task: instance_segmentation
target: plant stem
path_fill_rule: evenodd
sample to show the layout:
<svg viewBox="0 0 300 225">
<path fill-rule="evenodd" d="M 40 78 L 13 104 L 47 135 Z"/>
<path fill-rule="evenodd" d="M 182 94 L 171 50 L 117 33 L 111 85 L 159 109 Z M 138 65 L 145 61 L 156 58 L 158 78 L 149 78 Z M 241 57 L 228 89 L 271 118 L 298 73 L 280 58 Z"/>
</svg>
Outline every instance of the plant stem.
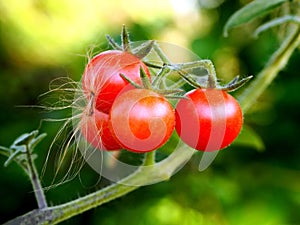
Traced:
<svg viewBox="0 0 300 225">
<path fill-rule="evenodd" d="M 29 225 L 34 224 L 38 225 L 45 224 L 56 224 L 81 213 L 122 196 L 138 188 L 141 186 L 169 179 L 171 175 L 187 162 L 192 156 L 195 151 L 183 145 L 175 150 L 169 157 L 162 161 L 153 165 L 140 167 L 136 172 L 121 180 L 117 183 L 111 185 L 105 188 L 70 202 L 57 206 L 34 210 L 26 214 L 5 223 L 5 225 L 20 224 Z M 149 156 L 151 159 L 151 154 Z"/>
<path fill-rule="evenodd" d="M 284 68 L 295 49 L 300 45 L 300 29 L 296 24 L 294 28 L 285 39 L 278 50 L 274 53 L 264 68 L 255 78 L 249 85 L 242 93 L 238 98 L 239 101 L 244 112 L 246 112 L 255 102 L 258 98 L 274 79 L 279 72 Z"/>
<path fill-rule="evenodd" d="M 161 60 L 164 64 L 171 64 L 171 62 L 161 49 L 157 43 L 155 42 L 153 46 L 154 49 L 157 54 Z"/>
<path fill-rule="evenodd" d="M 39 209 L 43 209 L 47 207 L 47 204 L 43 189 L 42 188 L 35 165 L 32 159 L 32 158 L 28 144 L 26 146 L 26 153 L 28 165 L 29 168 L 28 169 L 30 173 L 29 174 L 36 200 L 37 200 L 38 206 Z"/>
<path fill-rule="evenodd" d="M 155 151 L 150 152 L 146 153 L 145 158 L 143 164 L 143 166 L 150 166 L 155 164 Z"/>
</svg>

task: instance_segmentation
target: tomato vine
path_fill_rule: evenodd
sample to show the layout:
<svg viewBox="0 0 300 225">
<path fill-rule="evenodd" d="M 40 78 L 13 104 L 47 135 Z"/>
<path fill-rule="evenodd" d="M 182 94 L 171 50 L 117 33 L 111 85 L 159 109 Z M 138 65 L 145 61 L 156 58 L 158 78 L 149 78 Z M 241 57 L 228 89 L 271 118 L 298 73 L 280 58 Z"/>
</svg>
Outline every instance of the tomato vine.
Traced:
<svg viewBox="0 0 300 225">
<path fill-rule="evenodd" d="M 192 144 L 193 149 L 182 145 L 166 158 L 156 163 L 153 152 L 147 153 L 143 163 L 139 169 L 119 182 L 90 194 L 64 204 L 48 207 L 45 199 L 43 193 L 38 196 L 39 208 L 19 217 L 7 222 L 6 224 L 55 224 L 90 209 L 101 205 L 107 202 L 124 195 L 144 185 L 149 184 L 149 180 L 155 182 L 161 181 L 169 179 L 174 172 L 195 153 L 194 148 L 199 149 L 203 149 L 202 144 L 206 149 L 207 142 Z M 111 53 L 122 55 L 129 54 L 135 61 L 134 74 L 134 78 L 127 74 L 128 70 L 118 70 L 117 74 L 112 75 L 122 81 L 124 86 L 130 85 L 131 87 L 140 88 L 134 84 L 143 85 L 143 75 L 150 76 L 146 67 L 152 67 L 160 70 L 153 82 L 154 86 L 160 86 L 160 79 L 171 71 L 177 72 L 184 81 L 197 89 L 187 94 L 187 98 L 196 93 L 211 92 L 216 91 L 224 96 L 224 100 L 228 98 L 233 101 L 225 91 L 236 88 L 244 84 L 250 78 L 239 79 L 238 77 L 228 84 L 222 86 L 218 86 L 213 64 L 210 60 L 203 60 L 182 64 L 173 64 L 154 41 L 150 41 L 135 49 L 130 48 L 128 35 L 124 26 L 122 34 L 122 46 L 115 43 L 110 36 L 106 36 L 113 49 Z M 280 47 L 272 56 L 261 72 L 254 78 L 250 85 L 245 88 L 238 97 L 238 99 L 244 112 L 248 110 L 286 64 L 294 51 L 300 44 L 300 31 L 298 19 L 294 19 L 295 23 L 289 26 L 289 32 L 286 36 Z M 35 169 L 32 166 L 33 161 L 24 159 L 24 153 L 30 158 L 33 150 L 44 135 L 38 136 L 36 132 L 18 138 L 9 148 L 4 147 L 0 147 L 1 153 L 9 158 L 5 165 L 14 160 L 20 165 L 29 176 L 32 175 Z M 241 10 L 231 18 L 225 27 L 225 32 L 227 35 L 229 29 L 238 26 L 279 6 L 286 1 L 281 0 L 266 4 L 260 4 L 268 1 L 255 1 Z M 108 117 L 109 108 L 115 103 L 109 102 L 110 106 L 102 108 L 101 104 L 98 102 L 99 94 L 97 89 L 106 85 L 99 81 L 95 81 L 93 76 L 101 71 L 97 70 L 92 72 L 90 76 L 88 72 L 85 73 L 83 81 L 83 89 L 88 102 L 93 100 L 94 104 L 88 104 L 87 115 L 91 112 L 94 115 L 96 109 L 105 110 L 105 124 Z M 195 81 L 184 72 L 187 66 L 204 67 L 209 73 L 208 79 L 200 83 Z M 241 129 L 242 118 L 240 109 L 234 116 L 234 122 L 239 121 L 235 131 L 226 132 L 227 128 L 225 125 L 225 137 L 220 144 L 220 148 L 225 147 L 232 142 Z M 151 49 L 155 50 L 162 61 L 163 65 L 142 62 L 144 57 L 148 54 Z M 288 20 L 282 20 L 275 23 L 269 24 L 259 28 L 259 33 L 269 28 L 286 22 Z M 94 133 L 99 131 L 103 132 L 108 129 L 103 127 L 104 120 L 96 125 Z M 41 191 L 40 184 L 32 182 L 35 190 Z M 94 65 L 101 56 L 96 56 L 90 65 Z M 128 149 L 120 139 L 117 144 Z M 179 95 L 178 97 L 182 102 L 186 101 L 186 98 Z M 113 96 L 115 100 L 123 95 L 118 96 L 119 92 Z M 86 132 L 85 136 L 89 139 L 90 135 Z M 104 60 L 105 63 L 112 62 L 109 60 Z M 92 124 L 98 123 L 93 119 Z M 91 143 L 97 147 L 98 143 Z M 112 80 L 109 80 L 108 85 L 110 85 Z M 101 69 L 106 68 L 101 65 Z M 174 93 L 172 89 L 170 95 Z M 132 65 L 132 61 L 128 64 Z M 151 92 L 154 90 L 146 90 Z M 37 175 L 34 179 L 38 179 Z"/>
</svg>

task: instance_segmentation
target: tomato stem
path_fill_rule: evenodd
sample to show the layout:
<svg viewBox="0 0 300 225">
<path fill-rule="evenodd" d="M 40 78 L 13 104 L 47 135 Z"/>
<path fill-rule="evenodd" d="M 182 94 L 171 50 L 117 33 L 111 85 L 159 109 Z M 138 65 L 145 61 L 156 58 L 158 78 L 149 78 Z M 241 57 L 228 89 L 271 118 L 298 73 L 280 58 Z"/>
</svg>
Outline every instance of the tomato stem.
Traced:
<svg viewBox="0 0 300 225">
<path fill-rule="evenodd" d="M 196 88 L 216 88 L 217 86 L 217 80 L 216 71 L 214 66 L 211 60 L 205 59 L 206 60 L 202 60 L 191 62 L 179 64 L 171 64 L 170 67 L 174 70 L 188 83 L 192 86 Z M 208 73 L 207 77 L 207 81 L 204 85 L 199 83 L 192 78 L 187 70 L 187 69 L 191 69 L 194 68 L 204 68 Z"/>
<path fill-rule="evenodd" d="M 153 45 L 155 41 L 151 40 L 149 41 L 148 41 L 140 45 L 132 50 L 132 54 L 139 58 L 140 59 L 144 58 L 145 57 L 149 54 L 153 47 Z"/>
<path fill-rule="evenodd" d="M 167 64 L 171 64 L 171 62 L 161 49 L 156 41 L 153 46 L 153 48 L 157 54 L 160 59 L 161 59 L 163 63 L 169 65 Z"/>
<path fill-rule="evenodd" d="M 90 194 L 64 204 L 46 208 L 42 210 L 33 210 L 6 223 L 9 224 L 20 224 L 21 222 L 24 224 L 56 224 L 74 216 L 113 200 L 126 194 L 144 185 L 151 184 L 152 182 L 156 182 L 168 180 L 175 171 L 186 163 L 191 158 L 195 151 L 183 144 L 180 145 L 182 146 L 177 149 L 167 158 L 150 166 L 142 166 L 132 174 L 116 183 Z M 147 157 L 151 158 L 151 154 Z"/>
<path fill-rule="evenodd" d="M 143 164 L 143 166 L 147 166 L 154 165 L 155 163 L 155 159 L 156 151 L 152 151 L 147 153 L 146 152 Z"/>
<path fill-rule="evenodd" d="M 32 154 L 31 156 L 30 148 L 28 144 L 25 145 L 28 165 L 28 169 L 29 173 L 27 174 L 31 177 L 30 178 L 33 188 L 34 193 L 38 204 L 38 208 L 41 209 L 43 209 L 47 207 L 47 203 L 46 200 L 41 183 L 40 182 L 38 174 L 34 163 L 32 159 Z"/>
<path fill-rule="evenodd" d="M 164 65 L 155 77 L 152 83 L 153 86 L 155 87 L 159 87 L 159 86 L 161 83 L 163 77 L 170 73 L 170 71 L 171 71 L 169 67 L 165 66 Z"/>
<path fill-rule="evenodd" d="M 154 80 L 157 82 L 155 82 L 156 84 L 151 83 L 149 78 L 143 67 L 140 67 L 140 76 L 142 83 L 142 85 L 139 85 L 135 82 L 129 78 L 124 74 L 121 74 L 119 75 L 133 86 L 138 89 L 142 89 L 142 88 L 146 89 L 151 90 L 157 93 L 165 96 L 168 98 L 183 98 L 180 96 L 173 96 L 173 94 L 177 94 L 185 92 L 184 91 L 180 89 L 167 89 L 165 88 L 160 90 L 157 83 L 161 81 L 162 76 L 164 76 L 167 72 L 168 74 L 168 70 L 166 67 L 165 73 L 163 69 L 161 71 L 157 76 L 160 77 L 160 81 L 156 81 L 159 79 Z"/>
</svg>

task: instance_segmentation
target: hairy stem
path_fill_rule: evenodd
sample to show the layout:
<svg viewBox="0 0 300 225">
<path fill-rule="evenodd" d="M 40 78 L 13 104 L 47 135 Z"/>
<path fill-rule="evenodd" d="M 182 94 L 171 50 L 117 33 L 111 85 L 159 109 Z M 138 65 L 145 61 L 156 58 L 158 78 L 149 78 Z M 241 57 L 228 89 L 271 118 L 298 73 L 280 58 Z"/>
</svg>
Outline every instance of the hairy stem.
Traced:
<svg viewBox="0 0 300 225">
<path fill-rule="evenodd" d="M 5 225 L 19 224 L 28 225 L 34 224 L 38 225 L 47 224 L 56 224 L 74 216 L 101 205 L 124 195 L 142 186 L 166 180 L 192 157 L 194 150 L 182 145 L 167 158 L 160 162 L 152 165 L 140 167 L 136 172 L 118 182 L 98 191 L 64 204 L 52 207 L 41 209 L 37 209 L 30 212 L 5 223 Z M 153 155 L 149 154 L 148 157 L 152 158 Z"/>
<path fill-rule="evenodd" d="M 164 53 L 160 47 L 159 47 L 158 43 L 154 43 L 153 47 L 158 56 L 164 64 L 171 64 L 171 62 L 168 58 Z"/>
<path fill-rule="evenodd" d="M 26 146 L 26 152 L 28 164 L 29 169 L 28 167 L 31 182 L 33 187 L 34 194 L 38 204 L 38 208 L 41 209 L 43 209 L 47 207 L 47 204 L 43 189 L 39 179 L 37 171 L 31 155 L 29 146 L 27 144 Z"/>
</svg>

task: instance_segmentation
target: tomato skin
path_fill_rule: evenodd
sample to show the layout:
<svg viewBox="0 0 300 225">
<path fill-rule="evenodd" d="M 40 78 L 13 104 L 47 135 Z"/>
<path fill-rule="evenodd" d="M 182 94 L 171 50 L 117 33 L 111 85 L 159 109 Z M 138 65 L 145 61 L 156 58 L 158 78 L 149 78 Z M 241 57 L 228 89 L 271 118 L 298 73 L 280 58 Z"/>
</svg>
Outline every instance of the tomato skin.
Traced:
<svg viewBox="0 0 300 225">
<path fill-rule="evenodd" d="M 175 110 L 176 120 L 176 126 L 175 128 L 178 134 L 183 141 L 194 149 L 204 151 L 210 151 L 219 150 L 224 148 L 231 144 L 241 131 L 243 120 L 242 110 L 238 102 L 229 94 L 227 92 L 215 89 L 195 89 L 186 94 L 187 99 L 181 99 L 178 103 Z"/>
<path fill-rule="evenodd" d="M 82 84 L 83 90 L 89 99 L 92 95 L 95 100 L 95 104 L 97 109 L 105 113 L 109 113 L 109 111 L 117 95 L 125 88 L 133 88 L 130 84 L 119 75 L 123 74 L 138 84 L 141 84 L 140 73 L 140 67 L 142 67 L 150 79 L 150 73 L 148 69 L 144 63 L 138 58 L 132 54 L 125 52 L 117 50 L 109 50 L 96 55 L 88 64 L 84 72 L 82 79 Z"/>
<path fill-rule="evenodd" d="M 116 141 L 112 135 L 108 127 L 108 123 L 109 115 L 101 112 L 96 109 L 91 110 L 87 108 L 83 113 L 81 118 L 80 125 L 81 132 L 89 144 L 90 144 L 94 147 L 100 150 L 120 150 L 121 146 Z"/>
<path fill-rule="evenodd" d="M 135 89 L 126 92 L 117 97 L 112 106 L 109 119 L 109 127 L 115 138 L 123 148 L 133 152 L 143 153 L 155 150 L 167 142 L 174 130 L 175 124 L 175 113 L 173 108 L 166 98 L 153 91 L 145 89 Z"/>
</svg>

